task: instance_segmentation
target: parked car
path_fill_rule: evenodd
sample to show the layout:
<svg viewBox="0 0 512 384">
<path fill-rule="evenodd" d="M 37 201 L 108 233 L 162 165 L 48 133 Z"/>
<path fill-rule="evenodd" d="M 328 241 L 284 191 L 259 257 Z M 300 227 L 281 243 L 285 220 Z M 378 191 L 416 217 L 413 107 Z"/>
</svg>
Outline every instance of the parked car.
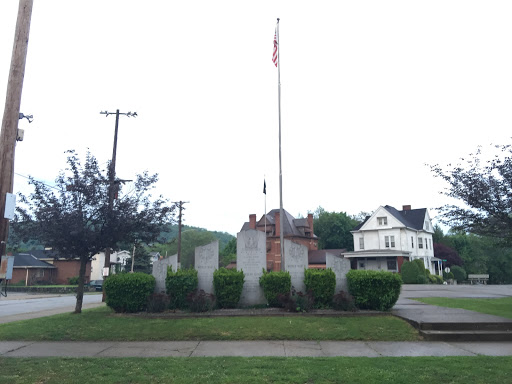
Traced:
<svg viewBox="0 0 512 384">
<path fill-rule="evenodd" d="M 103 280 L 92 280 L 89 282 L 89 286 L 92 287 L 94 287 L 96 291 L 102 291 Z"/>
</svg>

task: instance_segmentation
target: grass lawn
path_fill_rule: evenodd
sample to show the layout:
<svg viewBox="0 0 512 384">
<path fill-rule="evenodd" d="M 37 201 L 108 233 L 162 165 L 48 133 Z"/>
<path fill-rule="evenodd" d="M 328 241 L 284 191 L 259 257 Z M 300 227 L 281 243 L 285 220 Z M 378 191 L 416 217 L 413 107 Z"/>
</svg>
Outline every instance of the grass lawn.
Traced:
<svg viewBox="0 0 512 384">
<path fill-rule="evenodd" d="M 476 356 L 472 357 L 400 357 L 356 358 L 344 357 L 322 358 L 297 358 L 263 357 L 248 358 L 232 357 L 200 358 L 91 358 L 84 359 L 50 358 L 25 359 L 19 358 L 0 358 L 0 383 L 18 384 L 29 383 L 92 383 L 96 384 L 123 383 L 302 383 L 391 383 L 398 384 L 487 383 L 510 383 L 512 375 L 512 357 L 497 357 Z"/>
<path fill-rule="evenodd" d="M 9 323 L 0 324 L 0 340 L 59 341 L 96 341 L 100 340 L 121 341 L 220 340 L 364 340 L 387 341 L 410 341 L 419 339 L 417 331 L 406 322 L 393 316 L 346 317 L 228 317 L 179 319 L 171 318 L 148 318 L 115 314 L 108 308 L 102 307 L 83 311 L 80 315 L 70 313 Z"/>
<path fill-rule="evenodd" d="M 512 297 L 486 299 L 474 298 L 440 298 L 435 297 L 431 298 L 417 298 L 416 300 L 428 304 L 453 308 L 459 308 L 508 318 L 512 318 Z"/>
</svg>

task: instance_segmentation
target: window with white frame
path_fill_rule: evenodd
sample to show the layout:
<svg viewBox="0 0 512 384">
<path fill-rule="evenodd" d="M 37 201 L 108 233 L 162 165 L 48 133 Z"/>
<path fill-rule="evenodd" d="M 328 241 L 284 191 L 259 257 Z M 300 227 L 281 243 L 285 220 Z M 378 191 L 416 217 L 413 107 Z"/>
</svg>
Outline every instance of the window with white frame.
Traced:
<svg viewBox="0 0 512 384">
<path fill-rule="evenodd" d="M 387 261 L 387 269 L 391 271 L 396 271 L 397 269 L 397 262 L 396 258 L 388 258 Z"/>
<path fill-rule="evenodd" d="M 423 249 L 423 240 L 420 236 L 418 239 L 418 247 L 419 249 Z"/>
<path fill-rule="evenodd" d="M 385 247 L 388 248 L 394 248 L 395 246 L 395 240 L 394 236 L 385 236 Z"/>
<path fill-rule="evenodd" d="M 414 238 L 415 237 L 411 236 L 411 247 L 414 248 Z"/>
<path fill-rule="evenodd" d="M 429 243 L 430 249 L 434 249 L 432 247 L 432 239 L 428 239 Z"/>
<path fill-rule="evenodd" d="M 430 230 L 430 225 L 428 220 L 425 220 L 425 228 L 427 231 Z"/>
<path fill-rule="evenodd" d="M 428 242 L 426 237 L 425 239 L 425 243 L 424 241 L 425 245 L 425 249 L 428 249 Z"/>
<path fill-rule="evenodd" d="M 364 250 L 364 239 L 365 238 L 361 237 L 359 239 L 359 249 Z"/>
<path fill-rule="evenodd" d="M 383 226 L 383 225 L 387 225 L 387 217 L 379 217 L 377 218 L 378 222 L 378 225 Z"/>
</svg>

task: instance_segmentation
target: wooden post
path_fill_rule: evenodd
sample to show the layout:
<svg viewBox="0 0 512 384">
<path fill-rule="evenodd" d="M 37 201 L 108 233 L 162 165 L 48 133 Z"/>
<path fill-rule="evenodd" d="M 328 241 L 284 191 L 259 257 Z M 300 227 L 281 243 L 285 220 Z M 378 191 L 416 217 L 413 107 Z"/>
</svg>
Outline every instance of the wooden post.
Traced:
<svg viewBox="0 0 512 384">
<path fill-rule="evenodd" d="M 9 220 L 4 218 L 5 210 L 6 193 L 13 193 L 13 185 L 15 149 L 18 127 L 22 91 L 27 51 L 31 17 L 33 5 L 33 0 L 20 0 L 15 33 L 7 87 L 6 99 L 0 135 L 0 255 L 5 255 L 8 236 L 8 232 Z"/>
</svg>

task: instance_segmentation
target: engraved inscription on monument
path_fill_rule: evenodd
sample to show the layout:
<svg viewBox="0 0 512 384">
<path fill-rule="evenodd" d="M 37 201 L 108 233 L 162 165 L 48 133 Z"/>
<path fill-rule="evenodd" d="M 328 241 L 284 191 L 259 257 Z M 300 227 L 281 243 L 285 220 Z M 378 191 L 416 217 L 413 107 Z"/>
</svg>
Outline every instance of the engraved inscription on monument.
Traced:
<svg viewBox="0 0 512 384">
<path fill-rule="evenodd" d="M 262 304 L 266 303 L 262 288 L 259 285 L 259 279 L 266 267 L 266 237 L 263 232 L 255 230 L 249 230 L 238 233 L 237 238 L 237 269 L 244 272 L 245 279 L 240 302 L 243 306 Z"/>
<path fill-rule="evenodd" d="M 160 260 L 156 260 L 153 264 L 152 270 L 152 274 L 155 278 L 156 282 L 155 287 L 155 293 L 165 293 L 166 291 L 165 281 L 167 274 L 168 267 L 171 266 L 174 272 L 177 270 L 177 255 L 173 255 L 166 258 Z"/>
<path fill-rule="evenodd" d="M 289 272 L 291 276 L 291 283 L 297 292 L 300 291 L 305 293 L 304 276 L 304 269 L 308 268 L 308 251 L 307 247 L 297 243 L 284 239 L 285 265 L 285 270 Z"/>
<path fill-rule="evenodd" d="M 340 256 L 332 255 L 334 254 L 326 253 L 326 268 L 331 268 L 334 272 L 336 276 L 336 283 L 335 294 L 342 290 L 346 292 L 348 291 L 348 288 L 346 276 L 347 273 L 350 269 L 350 261 Z"/>
<path fill-rule="evenodd" d="M 198 273 L 198 290 L 203 290 L 207 293 L 214 293 L 213 280 L 213 273 L 218 267 L 218 256 L 219 242 L 215 241 L 207 245 L 195 248 L 195 268 Z"/>
</svg>

